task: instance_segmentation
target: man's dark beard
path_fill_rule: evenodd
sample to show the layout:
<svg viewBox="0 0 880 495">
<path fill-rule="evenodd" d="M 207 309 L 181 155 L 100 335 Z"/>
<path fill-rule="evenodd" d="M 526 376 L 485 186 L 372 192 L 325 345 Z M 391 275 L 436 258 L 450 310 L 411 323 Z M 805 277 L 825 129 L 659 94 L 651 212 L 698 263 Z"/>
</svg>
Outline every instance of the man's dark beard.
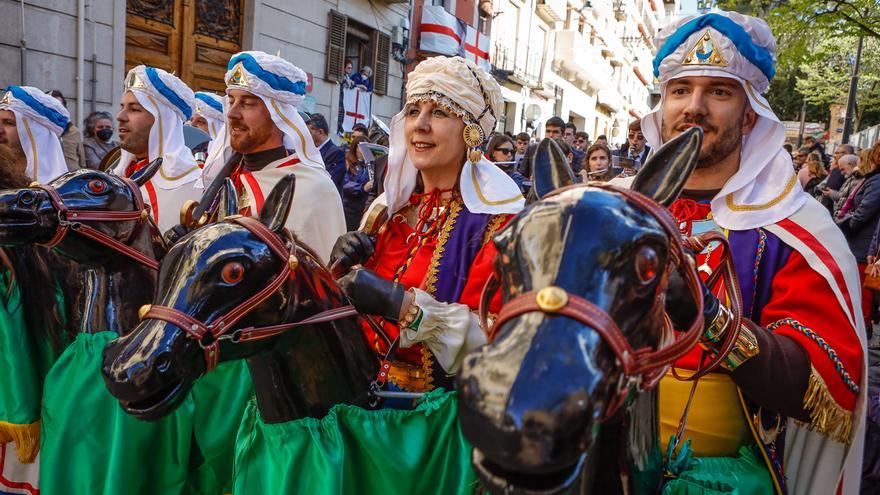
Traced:
<svg viewBox="0 0 880 495">
<path fill-rule="evenodd" d="M 123 141 L 120 142 L 120 147 L 124 150 L 133 154 L 137 157 L 139 154 L 141 158 L 148 154 L 150 128 L 137 132 L 129 131 L 127 138 Z"/>
<path fill-rule="evenodd" d="M 697 165 L 697 168 L 708 168 L 723 160 L 736 150 L 741 145 L 742 139 L 742 126 L 744 115 L 741 114 L 733 125 L 722 128 L 713 125 L 701 119 L 688 119 L 677 125 L 692 124 L 702 127 L 704 131 L 716 133 L 717 139 L 712 143 L 701 149 Z M 674 129 L 669 129 L 664 123 L 661 130 L 664 143 L 678 134 Z"/>
<path fill-rule="evenodd" d="M 14 175 L 24 175 L 27 165 L 27 158 L 22 149 L 20 148 L 14 148 L 6 144 L 0 144 L 0 160 L 3 164 L 5 169 L 9 169 L 6 173 Z"/>
</svg>

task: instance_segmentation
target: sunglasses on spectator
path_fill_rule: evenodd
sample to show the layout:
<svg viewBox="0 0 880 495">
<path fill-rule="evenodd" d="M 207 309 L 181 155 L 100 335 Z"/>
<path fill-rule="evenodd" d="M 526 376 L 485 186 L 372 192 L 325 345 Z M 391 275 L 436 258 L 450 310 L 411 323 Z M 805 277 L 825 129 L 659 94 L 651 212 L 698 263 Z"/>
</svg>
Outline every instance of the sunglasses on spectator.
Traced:
<svg viewBox="0 0 880 495">
<path fill-rule="evenodd" d="M 512 155 L 514 152 L 515 151 L 511 148 L 496 148 L 496 152 L 500 152 L 504 153 L 508 155 Z"/>
</svg>

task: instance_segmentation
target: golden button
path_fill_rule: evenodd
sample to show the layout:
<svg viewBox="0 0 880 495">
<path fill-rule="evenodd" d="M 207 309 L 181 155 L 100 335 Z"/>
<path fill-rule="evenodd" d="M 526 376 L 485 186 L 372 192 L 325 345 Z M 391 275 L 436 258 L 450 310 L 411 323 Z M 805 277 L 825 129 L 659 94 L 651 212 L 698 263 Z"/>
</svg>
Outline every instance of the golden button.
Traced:
<svg viewBox="0 0 880 495">
<path fill-rule="evenodd" d="M 536 302 L 539 308 L 545 312 L 556 312 L 565 307 L 568 302 L 568 297 L 566 291 L 556 286 L 549 286 L 539 291 L 536 297 Z"/>
</svg>

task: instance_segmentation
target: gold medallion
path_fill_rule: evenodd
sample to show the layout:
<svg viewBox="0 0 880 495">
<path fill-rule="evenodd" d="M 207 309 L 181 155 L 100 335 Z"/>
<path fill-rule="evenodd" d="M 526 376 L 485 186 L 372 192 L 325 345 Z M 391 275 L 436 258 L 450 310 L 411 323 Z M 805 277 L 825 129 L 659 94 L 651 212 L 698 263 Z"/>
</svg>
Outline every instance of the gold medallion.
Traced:
<svg viewBox="0 0 880 495">
<path fill-rule="evenodd" d="M 485 139 L 485 135 L 482 128 L 478 125 L 472 123 L 465 126 L 463 132 L 463 138 L 465 143 L 468 148 L 475 148 L 481 145 Z"/>
<path fill-rule="evenodd" d="M 246 88 L 250 87 L 248 80 L 247 75 L 241 62 L 240 62 L 233 67 L 232 72 L 229 79 L 228 85 L 233 86 L 245 87 Z"/>
</svg>

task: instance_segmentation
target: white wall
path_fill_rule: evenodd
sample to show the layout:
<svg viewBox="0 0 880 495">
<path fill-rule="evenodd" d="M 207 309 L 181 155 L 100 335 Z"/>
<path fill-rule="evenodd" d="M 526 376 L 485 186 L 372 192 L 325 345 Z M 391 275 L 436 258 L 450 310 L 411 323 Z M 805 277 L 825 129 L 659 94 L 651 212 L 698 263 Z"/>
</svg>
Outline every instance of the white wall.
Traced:
<svg viewBox="0 0 880 495">
<path fill-rule="evenodd" d="M 330 122 L 335 122 L 339 104 L 338 85 L 334 82 L 324 80 L 328 29 L 328 17 L 330 10 L 334 9 L 361 23 L 390 35 L 392 27 L 408 16 L 407 4 L 385 4 L 381 2 L 362 0 L 299 0 L 295 1 L 275 0 L 254 0 L 247 13 L 253 20 L 253 24 L 245 30 L 246 39 L 244 43 L 247 48 L 274 54 L 280 50 L 280 55 L 314 76 L 314 82 L 312 94 L 316 99 L 316 110 L 326 116 Z M 372 113 L 382 118 L 388 123 L 401 106 L 402 65 L 392 59 L 389 67 L 388 92 L 386 96 L 374 95 Z"/>
<path fill-rule="evenodd" d="M 81 128 L 83 118 L 92 111 L 92 85 L 95 84 L 95 110 L 114 110 L 117 106 L 124 73 L 124 51 L 114 49 L 115 45 L 124 41 L 125 11 L 111 0 L 86 0 L 83 77 L 83 116 L 76 115 L 77 49 L 77 0 L 26 0 L 24 8 L 24 32 L 26 45 L 24 81 L 21 72 L 22 53 L 20 49 L 22 36 L 21 1 L 0 0 L 0 68 L 0 86 L 28 84 L 45 90 L 58 89 L 65 95 L 72 120 Z M 96 56 L 96 78 L 92 75 L 92 53 Z"/>
</svg>

